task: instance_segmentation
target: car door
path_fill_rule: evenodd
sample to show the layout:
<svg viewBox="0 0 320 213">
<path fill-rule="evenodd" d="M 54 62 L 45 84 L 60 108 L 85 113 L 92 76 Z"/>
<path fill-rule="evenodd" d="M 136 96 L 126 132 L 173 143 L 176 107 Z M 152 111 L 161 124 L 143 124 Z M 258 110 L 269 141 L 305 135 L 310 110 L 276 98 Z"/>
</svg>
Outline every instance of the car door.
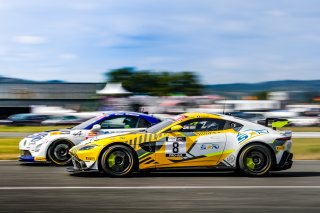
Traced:
<svg viewBox="0 0 320 213">
<path fill-rule="evenodd" d="M 178 132 L 166 132 L 166 136 L 163 140 L 165 145 L 156 154 L 156 158 L 159 163 L 157 167 L 181 167 L 204 166 L 213 166 L 218 163 L 226 144 L 226 135 L 224 131 L 223 132 L 225 121 L 220 119 L 202 118 L 191 120 L 181 123 L 182 129 Z"/>
</svg>

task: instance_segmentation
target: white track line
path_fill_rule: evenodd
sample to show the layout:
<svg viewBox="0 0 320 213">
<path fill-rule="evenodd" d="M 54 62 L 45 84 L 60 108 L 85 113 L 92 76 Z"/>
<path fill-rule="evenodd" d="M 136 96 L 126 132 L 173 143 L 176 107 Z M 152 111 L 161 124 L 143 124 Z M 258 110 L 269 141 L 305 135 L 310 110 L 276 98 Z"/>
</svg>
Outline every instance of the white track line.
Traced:
<svg viewBox="0 0 320 213">
<path fill-rule="evenodd" d="M 320 189 L 320 186 L 126 186 L 122 187 L 122 186 L 99 187 L 89 186 L 80 187 L 82 186 L 77 186 L 71 187 L 73 186 L 60 187 L 56 186 L 58 187 L 0 187 L 0 190 L 54 190 L 75 189 L 104 189 L 125 190 L 139 190 L 166 189 Z"/>
</svg>

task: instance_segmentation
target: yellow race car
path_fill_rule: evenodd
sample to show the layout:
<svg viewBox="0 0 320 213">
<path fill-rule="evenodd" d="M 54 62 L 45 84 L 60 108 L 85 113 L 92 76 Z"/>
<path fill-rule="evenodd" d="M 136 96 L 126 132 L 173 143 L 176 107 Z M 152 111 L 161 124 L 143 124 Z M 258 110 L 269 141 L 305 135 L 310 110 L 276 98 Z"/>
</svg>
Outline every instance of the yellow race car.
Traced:
<svg viewBox="0 0 320 213">
<path fill-rule="evenodd" d="M 281 132 L 271 128 L 234 117 L 225 115 L 205 113 L 185 113 L 169 119 L 149 128 L 143 132 L 125 133 L 121 133 L 100 139 L 99 136 L 84 142 L 74 147 L 70 151 L 73 164 L 72 172 L 95 171 L 102 172 L 115 177 L 125 176 L 133 172 L 153 169 L 176 168 L 208 168 L 231 169 L 239 171 L 246 175 L 255 176 L 265 175 L 271 170 L 282 170 L 290 168 L 292 164 L 292 154 L 290 151 L 292 143 L 290 131 Z"/>
</svg>

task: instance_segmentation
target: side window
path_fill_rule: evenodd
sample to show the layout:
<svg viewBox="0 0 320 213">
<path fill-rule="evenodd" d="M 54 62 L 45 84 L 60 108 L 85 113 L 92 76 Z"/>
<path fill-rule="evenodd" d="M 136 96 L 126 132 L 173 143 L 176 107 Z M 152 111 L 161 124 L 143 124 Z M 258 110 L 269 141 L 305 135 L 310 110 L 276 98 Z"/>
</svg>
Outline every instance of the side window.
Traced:
<svg viewBox="0 0 320 213">
<path fill-rule="evenodd" d="M 187 121 L 186 123 L 182 124 L 183 128 L 182 129 L 183 132 L 188 132 L 205 131 L 214 131 L 223 130 L 224 128 L 225 122 L 224 120 L 216 119 L 194 119 L 196 120 Z"/>
<path fill-rule="evenodd" d="M 139 118 L 137 126 L 137 128 L 147 128 L 151 126 L 151 124 L 149 122 L 142 118 Z"/>
<path fill-rule="evenodd" d="M 243 126 L 243 125 L 233 121 L 226 121 L 224 128 L 225 129 L 232 129 L 238 132 Z"/>
<path fill-rule="evenodd" d="M 117 116 L 119 117 L 115 117 L 108 119 L 105 120 L 100 123 L 102 129 L 116 129 L 133 128 L 137 128 L 137 125 L 139 118 L 134 116 Z"/>
</svg>

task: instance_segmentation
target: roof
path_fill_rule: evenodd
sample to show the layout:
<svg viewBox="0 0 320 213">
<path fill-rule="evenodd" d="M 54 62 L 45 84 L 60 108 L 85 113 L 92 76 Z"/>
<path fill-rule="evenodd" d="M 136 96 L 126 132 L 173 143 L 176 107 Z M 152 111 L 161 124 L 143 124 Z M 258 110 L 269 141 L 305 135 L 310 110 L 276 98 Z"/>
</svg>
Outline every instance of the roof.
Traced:
<svg viewBox="0 0 320 213">
<path fill-rule="evenodd" d="M 209 118 L 207 117 L 212 118 L 216 118 L 221 119 L 222 117 L 222 116 L 218 114 L 208 113 L 201 113 L 197 112 L 193 113 L 191 112 L 187 112 L 189 113 L 185 113 L 179 116 L 185 116 L 189 118 Z"/>
<path fill-rule="evenodd" d="M 97 90 L 96 93 L 100 95 L 119 95 L 132 94 L 132 93 L 128 91 L 123 88 L 121 83 L 107 83 L 105 87 L 101 90 Z"/>
</svg>

